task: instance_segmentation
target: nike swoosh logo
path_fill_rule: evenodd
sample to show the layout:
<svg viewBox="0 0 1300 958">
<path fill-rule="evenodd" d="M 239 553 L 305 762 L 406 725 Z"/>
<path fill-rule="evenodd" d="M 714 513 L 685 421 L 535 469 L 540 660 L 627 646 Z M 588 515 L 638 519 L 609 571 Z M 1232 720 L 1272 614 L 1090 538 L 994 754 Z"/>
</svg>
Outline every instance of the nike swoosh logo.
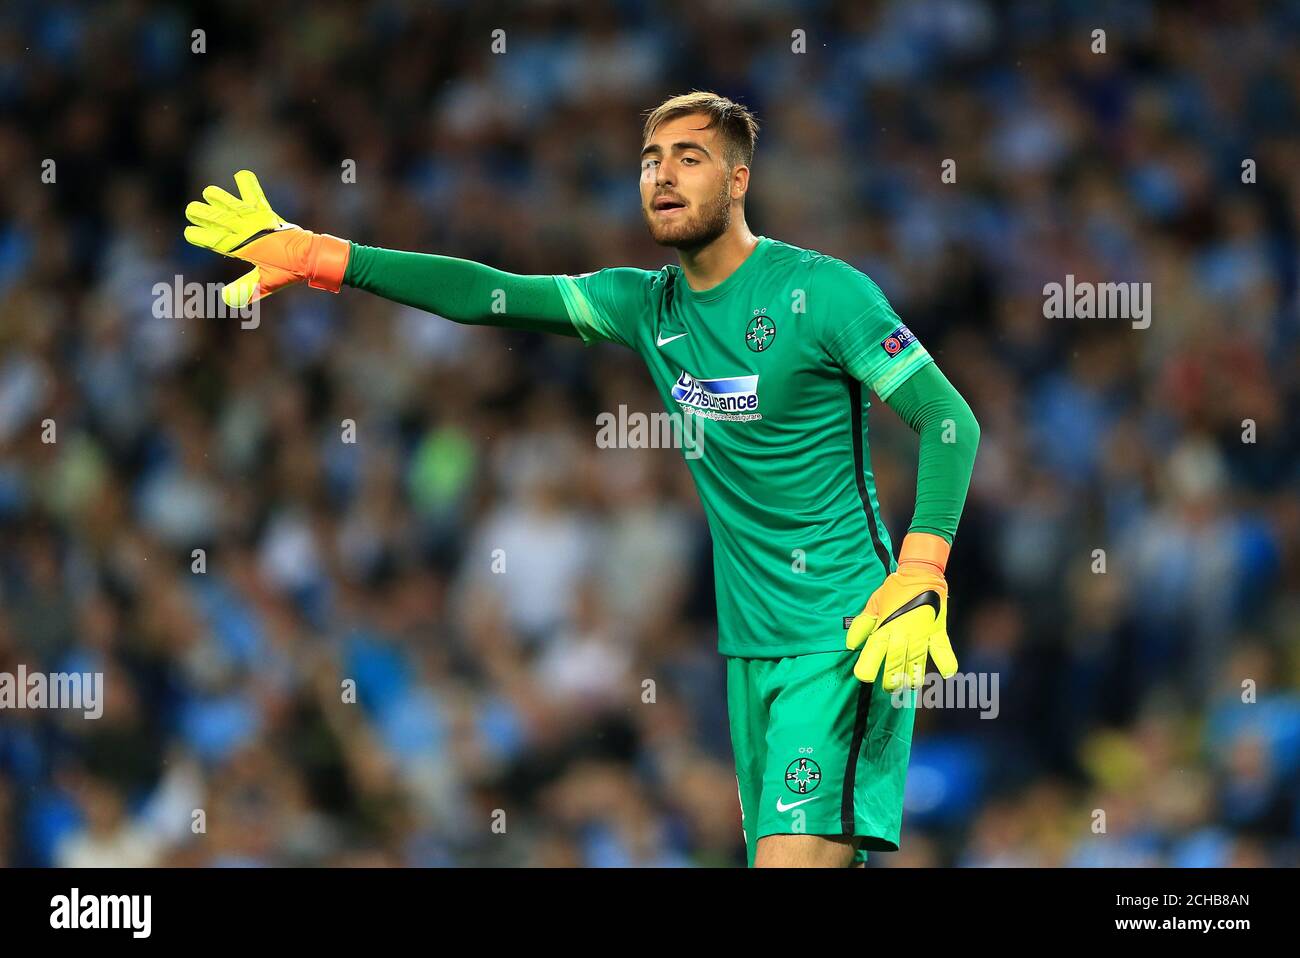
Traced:
<svg viewBox="0 0 1300 958">
<path fill-rule="evenodd" d="M 778 812 L 784 812 L 799 806 L 818 799 L 824 796 L 818 795 L 806 799 L 790 803 L 791 804 L 785 804 L 782 799 L 778 799 L 776 803 L 776 808 Z"/>
<path fill-rule="evenodd" d="M 878 624 L 877 629 L 893 620 L 909 612 L 922 607 L 931 607 L 936 621 L 940 610 L 940 598 L 937 592 L 933 590 L 927 590 L 900 607 Z"/>
<path fill-rule="evenodd" d="M 657 337 L 657 345 L 661 347 L 677 339 L 679 339 L 690 334 L 688 333 L 682 333 L 667 338 Z"/>
</svg>

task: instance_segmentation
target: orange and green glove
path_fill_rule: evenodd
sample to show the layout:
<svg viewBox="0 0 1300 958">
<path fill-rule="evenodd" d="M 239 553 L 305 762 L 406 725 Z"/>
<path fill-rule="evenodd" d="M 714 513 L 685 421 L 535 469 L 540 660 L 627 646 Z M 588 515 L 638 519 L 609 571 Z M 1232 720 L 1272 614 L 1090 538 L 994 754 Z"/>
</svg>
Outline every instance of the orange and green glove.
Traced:
<svg viewBox="0 0 1300 958">
<path fill-rule="evenodd" d="M 927 657 L 931 658 L 942 677 L 949 678 L 957 672 L 957 662 L 946 632 L 947 586 L 943 575 L 950 549 L 948 542 L 939 536 L 927 533 L 908 533 L 902 542 L 897 571 L 893 572 L 870 597 L 863 612 L 852 621 L 845 641 L 849 650 L 863 649 L 854 668 L 855 677 L 864 682 L 873 682 L 884 664 L 883 688 L 891 692 L 904 685 L 917 690 L 922 686 Z"/>
<path fill-rule="evenodd" d="M 343 282 L 351 247 L 350 242 L 325 234 L 314 233 L 282 220 L 270 206 L 254 173 L 244 170 L 234 176 L 240 195 L 236 197 L 218 186 L 209 186 L 202 192 L 203 202 L 191 202 L 186 209 L 186 217 L 192 225 L 185 229 L 185 239 L 193 245 L 248 262 L 255 267 L 222 290 L 222 298 L 231 308 L 242 308 L 288 286 L 303 282 L 314 288 L 338 292 Z"/>
</svg>

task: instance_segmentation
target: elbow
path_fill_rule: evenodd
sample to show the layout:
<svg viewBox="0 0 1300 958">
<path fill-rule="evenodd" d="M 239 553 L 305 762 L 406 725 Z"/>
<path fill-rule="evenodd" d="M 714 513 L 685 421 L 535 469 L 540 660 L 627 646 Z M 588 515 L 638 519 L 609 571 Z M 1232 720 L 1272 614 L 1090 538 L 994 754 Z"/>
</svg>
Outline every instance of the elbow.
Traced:
<svg viewBox="0 0 1300 958">
<path fill-rule="evenodd" d="M 970 462 L 974 461 L 980 441 L 981 431 L 979 423 L 968 404 L 962 403 L 965 407 L 965 414 L 957 427 L 959 443 L 963 448 Z"/>
<path fill-rule="evenodd" d="M 969 424 L 970 440 L 972 452 L 978 449 L 981 435 L 981 429 L 978 421 L 972 411 L 969 414 Z"/>
</svg>

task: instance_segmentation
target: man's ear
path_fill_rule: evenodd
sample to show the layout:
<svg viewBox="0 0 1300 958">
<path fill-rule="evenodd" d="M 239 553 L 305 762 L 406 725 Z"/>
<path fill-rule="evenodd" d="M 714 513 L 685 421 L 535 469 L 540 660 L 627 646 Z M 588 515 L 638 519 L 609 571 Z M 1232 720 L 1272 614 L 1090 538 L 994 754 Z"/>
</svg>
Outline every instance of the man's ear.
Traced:
<svg viewBox="0 0 1300 958">
<path fill-rule="evenodd" d="M 737 165 L 731 172 L 730 196 L 732 200 L 743 199 L 747 192 L 750 172 L 748 167 L 744 165 Z"/>
</svg>

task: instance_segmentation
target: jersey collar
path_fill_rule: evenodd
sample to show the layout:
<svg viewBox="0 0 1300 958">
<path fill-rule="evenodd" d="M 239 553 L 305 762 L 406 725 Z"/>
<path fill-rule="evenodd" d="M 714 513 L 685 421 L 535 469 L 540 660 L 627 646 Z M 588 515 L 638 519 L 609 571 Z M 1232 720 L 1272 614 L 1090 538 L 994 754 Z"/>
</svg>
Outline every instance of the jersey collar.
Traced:
<svg viewBox="0 0 1300 958">
<path fill-rule="evenodd" d="M 700 291 L 692 290 L 683 278 L 681 285 L 685 293 L 690 300 L 697 303 L 709 302 L 720 298 L 739 285 L 751 273 L 757 268 L 757 264 L 771 243 L 770 239 L 764 236 L 758 236 L 755 247 L 742 263 L 725 279 L 717 285 L 706 290 Z"/>
</svg>

